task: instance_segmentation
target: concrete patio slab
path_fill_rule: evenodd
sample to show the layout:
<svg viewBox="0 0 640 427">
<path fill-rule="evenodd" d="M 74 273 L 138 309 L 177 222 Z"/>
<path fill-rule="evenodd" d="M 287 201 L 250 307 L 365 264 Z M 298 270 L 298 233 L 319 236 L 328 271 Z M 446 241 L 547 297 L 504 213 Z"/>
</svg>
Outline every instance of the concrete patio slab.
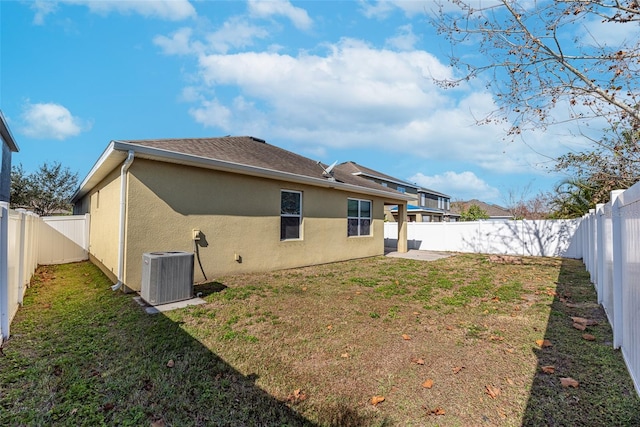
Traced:
<svg viewBox="0 0 640 427">
<path fill-rule="evenodd" d="M 389 257 L 409 259 L 425 261 L 432 261 L 440 259 L 449 257 L 455 255 L 452 253 L 444 252 L 430 251 L 418 250 L 412 249 L 405 253 L 401 253 L 394 250 L 396 249 L 385 248 L 385 256 Z"/>
<path fill-rule="evenodd" d="M 200 298 L 193 298 L 186 300 L 170 303 L 153 306 L 146 303 L 139 295 L 133 298 L 139 305 L 145 307 L 146 314 L 156 314 L 161 312 L 165 312 L 193 305 L 198 305 L 206 303 L 206 301 Z"/>
</svg>

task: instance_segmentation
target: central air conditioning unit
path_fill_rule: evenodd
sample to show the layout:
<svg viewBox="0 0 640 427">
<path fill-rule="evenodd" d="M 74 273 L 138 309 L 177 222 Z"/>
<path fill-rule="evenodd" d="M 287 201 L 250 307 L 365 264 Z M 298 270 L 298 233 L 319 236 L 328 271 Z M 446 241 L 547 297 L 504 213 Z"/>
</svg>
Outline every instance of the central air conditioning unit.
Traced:
<svg viewBox="0 0 640 427">
<path fill-rule="evenodd" d="M 159 305 L 189 299 L 193 297 L 194 255 L 188 252 L 152 252 L 143 254 L 143 261 L 141 291 L 141 298 L 151 305 Z"/>
</svg>

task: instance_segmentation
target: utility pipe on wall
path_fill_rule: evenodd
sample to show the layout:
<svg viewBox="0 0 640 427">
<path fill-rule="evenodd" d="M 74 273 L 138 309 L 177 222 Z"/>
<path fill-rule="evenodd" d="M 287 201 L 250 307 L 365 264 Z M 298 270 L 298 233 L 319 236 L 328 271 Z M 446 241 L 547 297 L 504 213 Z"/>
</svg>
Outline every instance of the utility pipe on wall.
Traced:
<svg viewBox="0 0 640 427">
<path fill-rule="evenodd" d="M 120 206 L 119 232 L 118 251 L 118 274 L 117 276 L 118 282 L 110 288 L 114 291 L 118 290 L 123 285 L 124 265 L 125 226 L 126 212 L 126 197 L 127 183 L 126 179 L 128 170 L 134 160 L 134 151 L 129 149 L 127 158 L 121 168 L 121 173 L 120 177 L 121 183 Z"/>
</svg>

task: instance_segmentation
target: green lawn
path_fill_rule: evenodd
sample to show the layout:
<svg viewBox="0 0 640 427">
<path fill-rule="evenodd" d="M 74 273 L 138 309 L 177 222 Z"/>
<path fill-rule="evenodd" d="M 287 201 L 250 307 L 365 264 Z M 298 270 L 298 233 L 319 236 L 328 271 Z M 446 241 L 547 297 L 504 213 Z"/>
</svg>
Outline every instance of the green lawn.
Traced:
<svg viewBox="0 0 640 427">
<path fill-rule="evenodd" d="M 580 261 L 526 257 L 521 264 L 491 262 L 486 255 L 457 255 L 434 263 L 381 257 L 261 274 L 224 277 L 196 288 L 208 303 L 163 314 L 149 315 L 128 295 L 110 292 L 108 280 L 90 262 L 40 268 L 12 325 L 12 338 L 4 344 L 0 365 L 0 425 L 278 425 L 431 425 L 454 426 L 499 425 L 640 425 L 640 404 L 619 351 L 611 349 L 611 332 Z M 574 328 L 570 316 L 580 316 L 599 323 L 581 331 Z M 579 382 L 578 388 L 563 388 L 559 378 L 570 377 Z M 370 403 L 374 395 L 386 398 L 375 406 Z M 535 341 L 545 339 L 553 345 L 542 348 Z M 543 373 L 541 366 L 554 366 L 554 373 Z M 592 334 L 594 341 L 584 340 L 584 333 Z"/>
</svg>

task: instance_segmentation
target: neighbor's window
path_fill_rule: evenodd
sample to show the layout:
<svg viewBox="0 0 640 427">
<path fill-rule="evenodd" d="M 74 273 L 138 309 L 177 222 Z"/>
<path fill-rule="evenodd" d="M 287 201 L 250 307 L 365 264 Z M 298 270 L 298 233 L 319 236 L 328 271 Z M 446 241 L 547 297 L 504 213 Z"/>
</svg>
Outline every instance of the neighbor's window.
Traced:
<svg viewBox="0 0 640 427">
<path fill-rule="evenodd" d="M 372 203 L 370 200 L 348 199 L 348 211 L 347 215 L 348 225 L 348 236 L 367 236 L 371 234 L 371 211 Z"/>
<path fill-rule="evenodd" d="M 302 193 L 298 191 L 281 190 L 281 230 L 280 240 L 300 239 L 300 229 L 302 221 Z"/>
</svg>

